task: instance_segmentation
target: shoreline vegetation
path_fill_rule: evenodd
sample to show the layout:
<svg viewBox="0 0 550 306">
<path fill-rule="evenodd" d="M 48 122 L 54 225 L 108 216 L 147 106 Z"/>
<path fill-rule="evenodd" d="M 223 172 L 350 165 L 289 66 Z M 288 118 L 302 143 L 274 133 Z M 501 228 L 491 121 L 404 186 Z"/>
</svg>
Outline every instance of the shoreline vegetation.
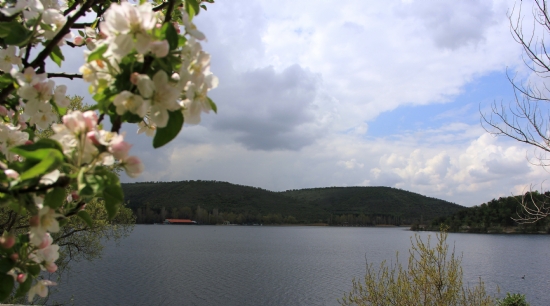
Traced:
<svg viewBox="0 0 550 306">
<path fill-rule="evenodd" d="M 424 225 L 416 224 L 410 229 L 417 230 L 437 231 L 443 226 L 447 227 L 449 232 L 465 233 L 506 234 L 550 234 L 550 221 L 547 217 L 536 222 L 521 222 L 521 218 L 523 211 L 522 203 L 528 207 L 532 207 L 536 203 L 539 205 L 548 200 L 550 192 L 540 193 L 535 191 L 526 193 L 525 195 L 502 197 L 477 206 L 466 208 L 447 216 L 436 218 L 428 224 Z"/>
<path fill-rule="evenodd" d="M 163 182 L 151 182 L 122 184 L 128 208 L 132 209 L 138 224 L 162 223 L 166 219 L 190 219 L 200 224 L 275 225 L 334 226 L 355 227 L 390 227 L 394 226 L 407 227 L 414 231 L 439 231 L 442 225 L 446 226 L 449 232 L 458 233 L 533 234 L 550 234 L 550 222 L 545 219 L 535 223 L 520 224 L 514 220 L 521 211 L 521 200 L 526 198 L 542 201 L 548 197 L 550 193 L 541 194 L 535 192 L 520 196 L 513 196 L 495 199 L 477 206 L 467 207 L 403 190 L 389 187 L 333 187 L 291 190 L 275 192 L 259 188 L 216 181 L 202 181 Z"/>
</svg>

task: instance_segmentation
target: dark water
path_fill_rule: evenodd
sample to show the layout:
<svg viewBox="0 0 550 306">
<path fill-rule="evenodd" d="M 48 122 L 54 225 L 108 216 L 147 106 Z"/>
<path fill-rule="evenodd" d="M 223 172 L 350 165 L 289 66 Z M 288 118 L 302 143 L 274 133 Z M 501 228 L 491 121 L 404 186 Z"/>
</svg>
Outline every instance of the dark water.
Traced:
<svg viewBox="0 0 550 306">
<path fill-rule="evenodd" d="M 50 300 L 64 301 L 73 295 L 75 305 L 337 305 L 337 299 L 350 290 L 352 277 L 361 278 L 365 270 L 365 259 L 376 264 L 385 259 L 392 260 L 398 250 L 404 263 L 413 233 L 401 228 L 273 227 L 262 226 L 181 226 L 137 225 L 130 237 L 123 240 L 118 247 L 108 243 L 101 260 L 76 263 L 70 275 L 66 275 L 59 286 L 60 292 L 52 296 Z M 484 280 L 488 291 L 496 293 L 497 284 L 502 292 L 517 292 L 526 294 L 531 305 L 550 305 L 550 235 L 505 235 L 449 234 L 448 243 L 455 246 L 457 253 L 463 253 L 463 266 L 465 282 L 475 284 L 480 276 Z M 421 233 L 423 238 L 429 233 Z"/>
</svg>

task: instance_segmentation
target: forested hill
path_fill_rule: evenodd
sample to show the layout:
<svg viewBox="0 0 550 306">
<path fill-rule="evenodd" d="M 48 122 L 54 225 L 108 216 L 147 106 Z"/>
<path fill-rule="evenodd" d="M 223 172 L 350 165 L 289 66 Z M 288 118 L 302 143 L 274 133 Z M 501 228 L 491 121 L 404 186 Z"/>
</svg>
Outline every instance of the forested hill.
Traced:
<svg viewBox="0 0 550 306">
<path fill-rule="evenodd" d="M 357 225 L 390 224 L 410 224 L 452 214 L 464 208 L 456 204 L 398 189 L 386 187 L 335 187 L 293 190 L 282 192 L 275 192 L 253 187 L 214 181 L 184 181 L 180 182 L 151 182 L 123 184 L 125 199 L 132 210 L 136 213 L 139 223 L 159 222 L 165 218 L 189 218 L 206 223 L 220 223 L 227 221 L 234 223 L 261 223 L 265 224 L 278 223 L 322 223 Z"/>
<path fill-rule="evenodd" d="M 525 215 L 521 204 L 523 200 L 527 206 L 533 209 L 533 201 L 539 205 L 544 202 L 546 207 L 550 197 L 550 192 L 540 193 L 534 192 L 532 193 L 527 193 L 523 196 L 512 196 L 495 199 L 483 204 L 463 209 L 451 215 L 437 218 L 433 220 L 426 229 L 429 230 L 438 230 L 442 224 L 449 227 L 449 231 L 456 232 L 487 233 L 515 232 L 520 233 L 550 233 L 550 218 L 545 218 L 536 222 L 519 223 L 515 221 L 521 215 Z"/>
</svg>

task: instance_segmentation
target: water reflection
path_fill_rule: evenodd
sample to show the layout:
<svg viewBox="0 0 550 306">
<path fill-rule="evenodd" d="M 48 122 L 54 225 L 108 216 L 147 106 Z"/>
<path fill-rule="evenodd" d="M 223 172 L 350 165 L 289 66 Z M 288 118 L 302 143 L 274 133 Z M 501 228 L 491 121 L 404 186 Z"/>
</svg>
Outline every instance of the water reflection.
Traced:
<svg viewBox="0 0 550 306">
<path fill-rule="evenodd" d="M 351 288 L 351 279 L 364 277 L 365 259 L 378 265 L 383 259 L 394 260 L 396 251 L 400 253 L 401 262 L 406 263 L 412 232 L 399 228 L 272 227 L 208 226 L 156 226 L 138 225 L 132 234 L 117 247 L 108 243 L 101 261 L 78 263 L 60 286 L 60 293 L 54 295 L 52 300 L 63 300 L 73 294 L 76 305 L 304 305 L 337 305 L 337 299 Z M 457 253 L 463 253 L 463 267 L 466 281 L 474 284 L 481 275 L 489 291 L 496 292 L 497 284 L 504 292 L 509 291 L 525 293 L 532 305 L 550 305 L 550 298 L 546 293 L 549 287 L 550 265 L 546 264 L 550 250 L 550 236 L 450 234 L 447 242 L 455 245 Z M 429 233 L 421 233 L 425 239 Z"/>
</svg>

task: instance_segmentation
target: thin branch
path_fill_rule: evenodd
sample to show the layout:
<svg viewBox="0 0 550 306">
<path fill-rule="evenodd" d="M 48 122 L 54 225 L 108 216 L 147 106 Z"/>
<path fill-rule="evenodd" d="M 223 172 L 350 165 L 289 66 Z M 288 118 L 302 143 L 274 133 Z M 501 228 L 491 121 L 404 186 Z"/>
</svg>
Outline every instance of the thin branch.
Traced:
<svg viewBox="0 0 550 306">
<path fill-rule="evenodd" d="M 89 23 L 76 23 L 71 26 L 72 29 L 85 29 L 87 27 L 92 27 L 90 26 L 94 23 L 91 22 Z"/>
<path fill-rule="evenodd" d="M 58 73 L 47 73 L 48 78 L 68 78 L 72 80 L 75 78 L 79 78 L 79 79 L 83 78 L 83 75 L 81 74 L 76 74 Z"/>
<path fill-rule="evenodd" d="M 85 228 L 76 229 L 71 231 L 67 233 L 62 236 L 58 237 L 55 240 L 54 238 L 54 242 L 56 242 L 60 240 L 68 237 L 78 232 L 80 232 L 85 231 L 90 229 L 87 227 L 83 227 Z"/>
<path fill-rule="evenodd" d="M 168 9 L 167 7 L 164 23 L 166 23 L 170 22 L 172 13 L 174 8 L 175 2 L 175 0 L 168 0 Z"/>
<path fill-rule="evenodd" d="M 153 8 L 153 12 L 154 11 L 156 12 L 161 10 L 165 8 L 168 4 L 168 2 L 163 2 L 163 3 Z"/>
</svg>

